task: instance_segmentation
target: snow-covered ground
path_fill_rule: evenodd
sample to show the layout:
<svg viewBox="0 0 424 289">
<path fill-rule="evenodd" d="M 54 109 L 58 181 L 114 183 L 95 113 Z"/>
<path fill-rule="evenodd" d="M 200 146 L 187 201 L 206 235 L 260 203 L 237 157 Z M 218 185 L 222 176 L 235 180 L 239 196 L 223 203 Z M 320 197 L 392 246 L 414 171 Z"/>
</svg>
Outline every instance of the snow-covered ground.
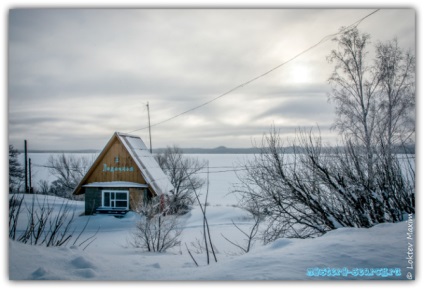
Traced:
<svg viewBox="0 0 424 289">
<path fill-rule="evenodd" d="M 213 242 L 218 251 L 218 262 L 207 265 L 205 253 L 196 252 L 196 239 L 202 240 L 202 216 L 198 206 L 182 218 L 182 246 L 174 248 L 165 253 L 148 253 L 127 245 L 139 216 L 131 212 L 121 219 L 105 215 L 89 216 L 78 216 L 75 221 L 76 228 L 82 228 L 90 217 L 89 224 L 81 240 L 90 236 L 100 228 L 95 241 L 83 251 L 83 246 L 50 247 L 32 246 L 9 240 L 9 278 L 13 280 L 239 280 L 312 280 L 335 279 L 406 279 L 407 269 L 408 248 L 413 249 L 415 259 L 415 246 L 412 241 L 407 239 L 408 223 L 382 224 L 369 229 L 340 228 L 316 239 L 279 239 L 265 246 L 258 240 L 251 252 L 244 254 L 224 239 L 221 234 L 234 241 L 243 244 L 243 235 L 234 228 L 232 220 L 243 229 L 247 229 L 252 225 L 252 221 L 244 210 L 231 206 L 207 206 L 207 214 Z M 196 267 L 186 250 L 185 243 L 190 248 L 200 266 Z M 83 212 L 83 202 L 71 202 L 77 213 Z M 381 277 L 382 271 L 372 269 L 387 268 L 394 276 Z M 358 269 L 370 269 L 369 274 L 375 276 L 353 276 L 357 273 L 364 274 Z M 60 198 L 48 197 L 48 202 L 56 204 L 55 209 L 61 202 Z M 326 276 L 328 273 L 344 275 L 332 277 Z M 327 268 L 344 270 L 328 272 Z M 309 275 L 317 273 L 322 276 L 307 276 L 309 271 Z M 29 202 L 31 197 L 27 198 L 25 202 Z"/>
<path fill-rule="evenodd" d="M 413 249 L 413 255 L 416 259 L 415 246 L 407 246 L 412 241 L 407 239 L 408 223 L 382 224 L 369 229 L 342 228 L 329 233 L 319 238 L 303 240 L 296 239 L 280 239 L 265 246 L 258 239 L 250 253 L 241 254 L 240 250 L 226 241 L 222 235 L 239 244 L 245 244 L 244 236 L 233 226 L 232 221 L 244 230 L 248 230 L 253 224 L 247 212 L 233 205 L 237 204 L 237 197 L 230 193 L 234 184 L 238 182 L 236 174 L 243 174 L 239 166 L 245 159 L 249 159 L 253 155 L 189 155 L 209 162 L 210 170 L 210 183 L 207 213 L 213 241 L 217 251 L 218 264 L 213 261 L 207 266 L 205 253 L 200 253 L 198 244 L 202 239 L 202 216 L 199 208 L 195 207 L 191 212 L 181 218 L 181 226 L 184 230 L 181 237 L 181 245 L 160 254 L 144 252 L 130 246 L 128 241 L 140 217 L 134 213 L 128 213 L 122 220 L 108 215 L 86 216 L 78 216 L 75 220 L 76 231 L 84 226 L 89 218 L 89 223 L 80 241 L 91 236 L 98 230 L 95 241 L 83 251 L 84 246 L 69 246 L 58 248 L 47 248 L 39 246 L 31 246 L 8 240 L 8 277 L 13 280 L 206 280 L 281 280 L 384 279 L 407 279 L 406 273 L 414 271 L 407 269 L 408 248 Z M 54 180 L 45 166 L 49 154 L 30 154 L 33 164 L 33 185 L 43 179 Z M 84 202 L 70 202 L 78 215 L 84 211 Z M 381 271 L 375 270 L 381 268 L 393 269 L 394 276 L 381 277 Z M 49 196 L 48 201 L 58 209 L 63 200 Z M 200 266 L 196 267 L 185 248 L 187 244 Z M 364 273 L 358 269 L 370 269 L 367 274 L 375 276 L 353 276 Z M 338 274 L 343 276 L 307 276 L 309 275 L 319 275 Z M 327 273 L 326 268 L 336 269 Z M 93 154 L 86 154 L 89 158 L 93 158 Z M 255 283 L 242 283 L 247 286 Z"/>
</svg>

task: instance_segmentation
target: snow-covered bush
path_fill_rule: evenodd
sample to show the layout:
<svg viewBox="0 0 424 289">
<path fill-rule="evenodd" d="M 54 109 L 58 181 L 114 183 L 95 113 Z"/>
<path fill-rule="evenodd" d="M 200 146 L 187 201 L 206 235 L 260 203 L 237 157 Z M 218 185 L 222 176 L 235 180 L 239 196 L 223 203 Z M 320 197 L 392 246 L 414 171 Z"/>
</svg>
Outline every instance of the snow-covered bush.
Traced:
<svg viewBox="0 0 424 289">
<path fill-rule="evenodd" d="M 180 245 L 180 237 L 182 230 L 178 217 L 174 215 L 167 215 L 163 212 L 169 211 L 166 207 L 161 209 L 160 201 L 153 199 L 150 203 L 139 206 L 137 211 L 143 218 L 136 223 L 136 229 L 133 233 L 130 241 L 128 242 L 134 247 L 139 248 L 151 252 L 165 252 L 166 250 L 174 247 Z"/>
<path fill-rule="evenodd" d="M 12 194 L 9 199 L 9 238 L 30 245 L 42 245 L 47 247 L 56 246 L 63 246 L 70 243 L 73 245 L 81 245 L 93 237 L 87 239 L 80 243 L 77 243 L 81 235 L 84 231 L 85 227 L 80 230 L 76 230 L 73 226 L 75 218 L 75 211 L 66 200 L 58 205 L 50 202 L 47 196 L 16 194 Z"/>
<path fill-rule="evenodd" d="M 273 129 L 270 134 L 264 137 L 260 153 L 245 165 L 247 173 L 240 177 L 242 184 L 236 191 L 241 197 L 241 205 L 254 214 L 260 215 L 266 220 L 267 227 L 262 234 L 265 244 L 281 237 L 300 238 L 314 237 L 339 227 L 370 227 L 376 224 L 386 222 L 398 222 L 403 220 L 405 213 L 411 214 L 415 213 L 415 177 L 413 164 L 407 171 L 403 170 L 397 156 L 375 148 L 374 155 L 373 176 L 367 174 L 367 155 L 363 147 L 347 142 L 344 147 L 332 148 L 322 146 L 320 136 L 314 136 L 312 132 L 300 132 L 291 149 L 294 154 L 286 154 L 282 141 L 277 131 Z"/>
<path fill-rule="evenodd" d="M 13 241 L 16 237 L 16 235 L 18 223 L 22 205 L 24 199 L 24 195 L 12 194 L 12 195 L 9 199 L 9 236 Z"/>
<path fill-rule="evenodd" d="M 23 169 L 18 160 L 18 158 L 19 152 L 11 145 L 9 145 L 9 192 L 13 193 L 21 191 L 25 189 L 24 180 L 24 173 Z"/>
<path fill-rule="evenodd" d="M 178 222 L 175 216 L 169 215 L 167 216 L 157 215 L 150 218 L 146 217 L 136 223 L 136 231 L 133 235 L 131 243 L 134 247 L 143 249 L 150 252 L 165 252 L 166 250 L 179 245 L 180 243 L 179 237 L 181 234 L 181 230 L 178 226 Z"/>
</svg>

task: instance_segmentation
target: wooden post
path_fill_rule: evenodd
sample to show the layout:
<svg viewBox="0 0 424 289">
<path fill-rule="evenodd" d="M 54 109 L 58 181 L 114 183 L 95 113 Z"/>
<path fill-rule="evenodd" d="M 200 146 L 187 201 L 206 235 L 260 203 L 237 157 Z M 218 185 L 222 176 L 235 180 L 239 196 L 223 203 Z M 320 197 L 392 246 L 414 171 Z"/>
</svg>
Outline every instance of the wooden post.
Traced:
<svg viewBox="0 0 424 289">
<path fill-rule="evenodd" d="M 27 146 L 27 140 L 24 140 L 24 155 L 25 159 L 24 163 L 25 169 L 25 193 L 27 193 L 29 192 L 28 185 L 28 166 L 27 159 L 28 161 Z"/>
<path fill-rule="evenodd" d="M 151 132 L 150 117 L 149 103 L 147 101 L 147 105 L 148 119 L 149 134 L 150 144 L 150 153 L 152 153 L 152 145 Z"/>
</svg>

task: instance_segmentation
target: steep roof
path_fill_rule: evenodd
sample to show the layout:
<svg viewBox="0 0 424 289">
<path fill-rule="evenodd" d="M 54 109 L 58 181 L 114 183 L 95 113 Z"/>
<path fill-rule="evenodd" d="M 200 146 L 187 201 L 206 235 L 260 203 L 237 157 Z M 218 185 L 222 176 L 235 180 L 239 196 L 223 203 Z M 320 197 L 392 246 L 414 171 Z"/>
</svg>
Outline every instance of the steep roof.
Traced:
<svg viewBox="0 0 424 289">
<path fill-rule="evenodd" d="M 174 189 L 168 178 L 163 171 L 140 137 L 135 136 L 121 133 L 117 133 L 117 134 L 124 146 L 125 146 L 135 162 L 142 173 L 144 178 L 149 185 L 153 187 L 154 191 L 159 195 L 168 193 L 169 191 Z"/>
<path fill-rule="evenodd" d="M 113 141 L 117 138 L 127 151 L 141 172 L 142 176 L 146 182 L 153 190 L 157 195 L 166 194 L 174 189 L 168 178 L 163 171 L 140 137 L 118 132 L 116 131 L 103 150 L 99 155 L 93 164 L 74 191 L 73 194 L 77 195 L 81 193 L 81 188 L 95 169 L 103 157 L 108 151 Z"/>
</svg>

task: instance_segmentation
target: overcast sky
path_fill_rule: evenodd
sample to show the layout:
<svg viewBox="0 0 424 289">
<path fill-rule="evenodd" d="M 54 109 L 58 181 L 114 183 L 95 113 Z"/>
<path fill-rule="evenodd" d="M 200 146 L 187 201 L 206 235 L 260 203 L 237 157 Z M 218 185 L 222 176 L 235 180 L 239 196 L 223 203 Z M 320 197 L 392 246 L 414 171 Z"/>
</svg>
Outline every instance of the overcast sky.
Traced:
<svg viewBox="0 0 424 289">
<path fill-rule="evenodd" d="M 155 124 L 210 100 L 290 59 L 319 41 L 325 36 L 337 32 L 341 26 L 347 26 L 373 11 L 373 9 L 268 9 L 262 10 L 206 9 L 16 9 L 9 12 L 8 64 L 9 142 L 18 148 L 22 148 L 24 139 L 28 140 L 30 148 L 43 150 L 102 149 L 115 131 L 130 132 L 147 126 L 146 102 L 150 103 L 151 123 Z M 269 74 L 201 108 L 152 128 L 153 147 L 164 147 L 175 144 L 184 147 L 249 147 L 274 125 L 287 137 L 293 136 L 296 128 L 319 125 L 325 142 L 335 143 L 336 134 L 329 129 L 334 119 L 333 107 L 327 100 L 327 93 L 331 90 L 327 80 L 333 68 L 325 59 L 336 44 L 329 40 Z M 411 9 L 383 9 L 362 22 L 358 28 L 371 35 L 370 58 L 375 43 L 397 37 L 401 47 L 415 50 L 415 11 Z M 148 130 L 144 129 L 132 133 L 140 136 L 148 145 Z"/>
</svg>

